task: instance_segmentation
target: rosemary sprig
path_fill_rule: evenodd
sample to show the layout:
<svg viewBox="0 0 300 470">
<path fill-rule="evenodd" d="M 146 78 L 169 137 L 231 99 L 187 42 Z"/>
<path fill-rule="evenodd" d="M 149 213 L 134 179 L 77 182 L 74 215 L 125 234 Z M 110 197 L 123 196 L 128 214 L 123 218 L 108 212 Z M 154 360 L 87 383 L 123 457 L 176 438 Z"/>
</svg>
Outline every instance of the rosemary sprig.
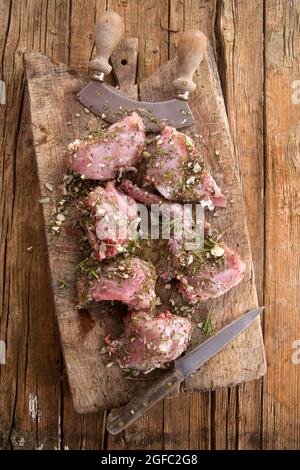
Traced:
<svg viewBox="0 0 300 470">
<path fill-rule="evenodd" d="M 213 336 L 215 333 L 215 320 L 211 312 L 208 312 L 208 314 L 204 322 L 203 329 L 204 332 L 206 336 Z"/>
</svg>

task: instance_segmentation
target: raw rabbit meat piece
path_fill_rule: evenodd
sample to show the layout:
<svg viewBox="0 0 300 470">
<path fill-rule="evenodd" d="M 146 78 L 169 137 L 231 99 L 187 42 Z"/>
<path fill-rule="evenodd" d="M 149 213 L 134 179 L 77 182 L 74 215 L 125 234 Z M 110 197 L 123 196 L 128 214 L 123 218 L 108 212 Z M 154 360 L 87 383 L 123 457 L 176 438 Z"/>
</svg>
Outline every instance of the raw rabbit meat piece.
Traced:
<svg viewBox="0 0 300 470">
<path fill-rule="evenodd" d="M 188 249 L 186 242 L 190 243 L 193 237 L 181 238 L 171 237 L 169 241 L 169 249 L 171 254 L 168 269 L 163 275 L 164 279 L 169 279 L 176 278 L 179 291 L 192 303 L 218 297 L 222 295 L 241 282 L 244 276 L 246 267 L 240 256 L 223 243 L 217 230 L 208 223 L 203 220 L 202 246 L 192 249 Z M 138 201 L 149 205 L 156 204 L 168 209 L 173 217 L 183 221 L 183 205 L 176 203 L 169 202 L 160 196 L 154 195 L 132 184 L 128 179 L 122 186 L 123 190 Z M 190 226 L 184 226 L 185 230 L 185 236 L 189 234 Z"/>
<path fill-rule="evenodd" d="M 124 251 L 130 239 L 137 238 L 137 226 L 139 222 L 138 213 L 138 206 L 134 199 L 128 196 L 115 187 L 115 182 L 108 182 L 105 187 L 98 186 L 87 195 L 81 202 L 80 206 L 82 218 L 82 224 L 86 232 L 90 244 L 93 250 L 95 257 L 100 260 L 112 257 Z"/>
<path fill-rule="evenodd" d="M 168 311 L 159 314 L 153 318 L 146 311 L 130 312 L 124 319 L 124 329 L 123 333 L 119 339 L 111 341 L 110 337 L 106 337 L 106 341 L 108 350 L 118 361 L 121 367 L 127 369 L 132 369 L 139 372 L 148 373 L 153 370 L 173 361 L 183 353 L 186 349 L 190 338 L 191 330 L 191 322 L 187 319 L 173 314 Z"/>
<path fill-rule="evenodd" d="M 146 177 L 146 182 L 153 184 L 155 187 L 166 199 L 181 202 L 198 202 L 212 210 L 214 206 L 222 207 L 226 207 L 226 199 L 221 190 L 214 179 L 210 174 L 205 164 L 204 158 L 201 152 L 197 150 L 193 140 L 189 137 L 179 132 L 174 128 L 167 126 L 162 130 L 161 135 L 157 137 L 155 148 L 153 154 L 149 160 Z"/>
<path fill-rule="evenodd" d="M 188 251 L 181 248 L 177 240 L 171 240 L 169 245 L 173 255 L 170 268 L 167 275 L 178 279 L 177 283 L 178 289 L 191 303 L 195 303 L 219 297 L 223 295 L 241 282 L 244 276 L 246 267 L 240 256 L 220 241 L 215 241 L 207 235 L 205 235 L 203 248 L 199 250 L 195 250 Z"/>
<path fill-rule="evenodd" d="M 86 178 L 91 179 L 104 181 L 116 178 L 120 170 L 131 169 L 138 164 L 146 141 L 143 121 L 137 113 L 133 112 L 132 114 L 117 122 L 101 133 L 101 135 L 89 138 L 85 140 L 76 140 L 68 146 L 68 164 L 71 169 Z"/>
<path fill-rule="evenodd" d="M 77 287 L 79 306 L 86 307 L 90 301 L 120 301 L 134 309 L 151 309 L 155 302 L 155 284 L 157 276 L 153 265 L 136 257 L 122 259 L 116 258 L 115 260 L 99 264 L 97 268 L 94 265 L 92 269 L 88 269 L 86 274 L 78 282 Z"/>
</svg>

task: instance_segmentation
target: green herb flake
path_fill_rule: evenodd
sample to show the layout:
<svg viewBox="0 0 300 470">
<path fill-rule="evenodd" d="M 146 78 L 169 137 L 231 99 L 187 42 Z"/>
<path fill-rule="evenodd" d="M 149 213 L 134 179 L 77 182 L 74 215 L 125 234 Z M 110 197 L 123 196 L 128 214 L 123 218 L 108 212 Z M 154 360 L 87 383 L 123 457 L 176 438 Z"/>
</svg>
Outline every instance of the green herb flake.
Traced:
<svg viewBox="0 0 300 470">
<path fill-rule="evenodd" d="M 69 284 L 63 280 L 59 280 L 58 283 L 60 288 L 62 288 L 66 289 L 70 287 L 70 284 Z"/>
<path fill-rule="evenodd" d="M 215 333 L 215 320 L 211 312 L 209 312 L 205 320 L 204 319 L 203 330 L 206 336 L 213 336 Z"/>
</svg>

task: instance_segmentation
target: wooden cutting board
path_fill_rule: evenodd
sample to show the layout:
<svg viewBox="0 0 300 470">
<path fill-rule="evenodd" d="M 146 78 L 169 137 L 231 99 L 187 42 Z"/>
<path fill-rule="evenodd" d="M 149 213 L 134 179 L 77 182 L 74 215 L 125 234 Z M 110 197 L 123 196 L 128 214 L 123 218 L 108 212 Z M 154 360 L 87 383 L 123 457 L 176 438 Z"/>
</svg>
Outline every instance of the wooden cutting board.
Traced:
<svg viewBox="0 0 300 470">
<path fill-rule="evenodd" d="M 74 227 L 76 217 L 71 211 L 62 226 L 60 236 L 53 235 L 49 228 L 56 208 L 62 197 L 62 178 L 66 172 L 65 155 L 67 144 L 99 126 L 99 119 L 90 113 L 86 113 L 76 98 L 78 92 L 89 80 L 62 63 L 52 63 L 48 57 L 38 53 L 25 54 L 25 63 L 30 100 L 32 128 L 45 224 L 55 306 L 65 361 L 75 408 L 80 413 L 112 408 L 123 404 L 149 384 L 151 378 L 133 380 L 126 377 L 117 365 L 110 366 L 107 356 L 101 353 L 103 337 L 108 334 L 115 338 L 121 330 L 121 313 L 116 307 L 96 303 L 91 309 L 79 312 L 76 307 L 75 267 L 82 259 L 79 241 L 81 236 Z M 200 305 L 194 313 L 192 347 L 205 339 L 203 331 L 196 325 L 206 317 L 208 312 L 213 312 L 217 329 L 251 309 L 257 306 L 257 300 L 247 226 L 237 162 L 231 140 L 225 107 L 213 54 L 210 48 L 196 75 L 197 88 L 190 102 L 197 124 L 185 132 L 193 131 L 202 136 L 210 152 L 209 162 L 213 174 L 227 196 L 229 203 L 225 210 L 218 209 L 211 221 L 223 234 L 225 242 L 239 253 L 247 266 L 245 278 L 240 284 L 222 297 Z M 260 322 L 258 319 L 248 330 L 184 383 L 183 390 L 199 390 L 227 386 L 258 378 L 265 373 L 266 363 Z M 176 58 L 163 66 L 152 76 L 140 84 L 141 99 L 150 101 L 168 99 L 173 95 L 172 82 L 176 66 Z M 172 310 L 168 297 L 158 290 L 164 304 Z M 152 254 L 154 259 L 160 256 L 157 248 Z M 71 286 L 63 289 L 61 281 Z M 176 302 L 183 302 L 177 294 Z"/>
</svg>

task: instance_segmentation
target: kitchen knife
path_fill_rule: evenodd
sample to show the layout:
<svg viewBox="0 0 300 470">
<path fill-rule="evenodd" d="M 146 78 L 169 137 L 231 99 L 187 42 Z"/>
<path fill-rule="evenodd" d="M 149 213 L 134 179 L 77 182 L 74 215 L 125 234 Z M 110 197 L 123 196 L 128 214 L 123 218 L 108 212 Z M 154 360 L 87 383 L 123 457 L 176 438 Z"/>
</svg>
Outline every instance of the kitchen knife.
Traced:
<svg viewBox="0 0 300 470">
<path fill-rule="evenodd" d="M 147 131 L 158 131 L 163 122 L 177 128 L 189 126 L 195 122 L 190 108 L 187 102 L 190 92 L 194 91 L 196 86 L 192 79 L 197 68 L 203 59 L 206 50 L 207 42 L 205 35 L 197 30 L 190 30 L 183 33 L 178 46 L 178 55 L 177 78 L 173 81 L 176 98 L 162 102 L 147 102 L 133 100 L 122 96 L 113 87 L 106 85 L 103 81 L 105 76 L 110 72 L 112 68 L 108 61 L 122 35 L 123 25 L 121 17 L 115 12 L 107 11 L 100 19 L 95 28 L 96 58 L 90 62 L 89 67 L 92 80 L 79 94 L 78 98 L 85 107 L 108 122 L 113 123 L 120 119 L 124 114 L 134 111 L 138 112 L 143 119 Z"/>
<path fill-rule="evenodd" d="M 134 398 L 128 403 L 125 406 L 111 410 L 107 420 L 107 430 L 112 434 L 117 434 L 123 430 L 137 419 L 159 401 L 165 397 L 177 386 L 193 373 L 230 343 L 246 329 L 262 312 L 265 307 L 261 307 L 247 313 L 228 325 L 215 335 L 204 342 L 184 356 L 175 361 L 174 365 L 141 394 Z"/>
</svg>

